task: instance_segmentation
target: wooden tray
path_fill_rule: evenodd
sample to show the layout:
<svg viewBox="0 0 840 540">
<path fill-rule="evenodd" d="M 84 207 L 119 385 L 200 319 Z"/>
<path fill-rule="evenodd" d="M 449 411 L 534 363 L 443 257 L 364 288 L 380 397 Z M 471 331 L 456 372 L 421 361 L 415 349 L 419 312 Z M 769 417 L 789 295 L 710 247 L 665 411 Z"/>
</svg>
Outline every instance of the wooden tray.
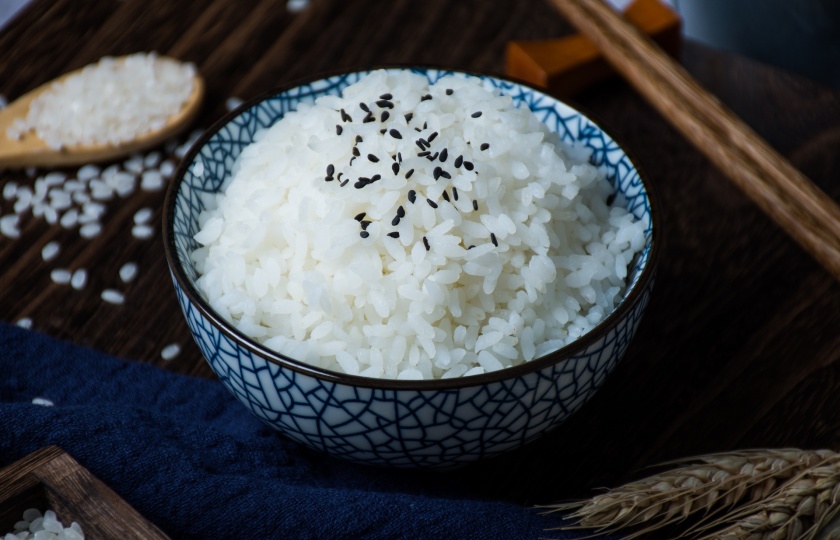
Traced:
<svg viewBox="0 0 840 540">
<path fill-rule="evenodd" d="M 161 540 L 170 538 L 143 517 L 138 512 L 58 446 L 49 446 L 39 450 L 0 471 L 0 535 L 12 531 L 16 522 L 20 521 L 24 511 L 29 508 L 38 508 L 41 512 L 51 508 L 66 528 L 74 521 L 81 526 L 86 538 L 127 540 L 132 539 Z"/>
</svg>

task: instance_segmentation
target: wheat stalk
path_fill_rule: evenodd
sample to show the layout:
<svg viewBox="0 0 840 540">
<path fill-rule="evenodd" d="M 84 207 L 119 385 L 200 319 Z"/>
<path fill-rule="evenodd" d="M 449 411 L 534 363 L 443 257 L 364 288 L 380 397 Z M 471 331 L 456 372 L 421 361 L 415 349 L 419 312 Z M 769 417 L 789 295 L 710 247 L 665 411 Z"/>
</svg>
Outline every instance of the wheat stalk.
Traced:
<svg viewBox="0 0 840 540">
<path fill-rule="evenodd" d="M 679 467 L 613 489 L 587 500 L 546 506 L 549 512 L 572 510 L 570 516 L 577 524 L 561 528 L 568 529 L 592 528 L 601 533 L 607 533 L 628 527 L 641 527 L 626 538 L 635 538 L 702 512 L 708 519 L 714 514 L 731 508 L 740 503 L 755 503 L 764 499 L 781 485 L 810 468 L 839 455 L 829 450 L 805 451 L 797 449 L 763 449 L 724 454 L 711 454 L 668 463 Z"/>
<path fill-rule="evenodd" d="M 805 470 L 782 486 L 766 499 L 752 503 L 723 517 L 719 522 L 735 522 L 725 528 L 702 537 L 703 540 L 812 540 L 840 511 L 840 456 L 833 455 L 818 465 Z M 718 524 L 710 524 L 702 528 L 706 530 Z"/>
</svg>

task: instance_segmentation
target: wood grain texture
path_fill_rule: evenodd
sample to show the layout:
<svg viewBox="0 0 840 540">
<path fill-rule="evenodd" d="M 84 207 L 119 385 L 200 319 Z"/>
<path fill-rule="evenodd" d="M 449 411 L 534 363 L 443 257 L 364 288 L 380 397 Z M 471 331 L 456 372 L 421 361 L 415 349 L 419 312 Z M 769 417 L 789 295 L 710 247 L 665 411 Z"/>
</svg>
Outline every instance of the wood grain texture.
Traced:
<svg viewBox="0 0 840 540">
<path fill-rule="evenodd" d="M 730 110 L 704 89 L 683 69 L 675 63 L 647 37 L 600 0 L 550 0 L 553 4 L 589 37 L 609 60 L 651 103 L 769 215 L 830 272 L 840 280 L 840 207 L 771 147 Z"/>
<path fill-rule="evenodd" d="M 87 538 L 106 540 L 166 540 L 170 538 L 140 515 L 137 511 L 61 449 L 54 445 L 37 451 L 19 461 L 0 470 L 0 531 L 11 531 L 26 509 L 35 508 L 42 512 L 48 509 L 55 511 L 58 519 L 68 528 L 73 521 L 79 523 Z"/>
<path fill-rule="evenodd" d="M 617 484 L 659 461 L 707 452 L 766 446 L 827 447 L 840 451 L 840 286 L 649 104 L 618 79 L 579 95 L 576 100 L 624 143 L 661 194 L 664 226 L 662 257 L 651 303 L 625 359 L 590 402 L 555 432 L 517 452 L 446 474 L 476 493 L 529 505 L 585 495 L 590 488 Z M 547 39 L 571 34 L 572 28 L 546 0 L 487 2 L 478 0 L 316 1 L 302 13 L 288 13 L 275 0 L 250 0 L 241 12 L 230 7 L 238 1 L 148 3 L 143 0 L 37 0 L 0 35 L 0 93 L 12 99 L 51 78 L 101 55 L 156 48 L 162 55 L 177 51 L 198 64 L 207 84 L 207 100 L 195 126 L 206 127 L 224 113 L 227 97 L 247 98 L 299 78 L 333 70 L 393 62 L 428 63 L 503 72 L 505 44 L 512 39 Z M 159 223 L 163 192 L 139 192 L 109 204 L 104 234 L 90 241 L 38 219 L 25 218 L 20 239 L 0 238 L 0 319 L 9 323 L 30 316 L 36 331 L 176 372 L 212 377 L 183 321 L 163 257 L 162 239 L 138 240 L 129 235 L 134 213 L 145 206 L 154 209 L 154 224 Z M 799 77 L 686 42 L 681 63 L 700 82 L 831 197 L 840 199 L 840 94 Z M 50 269 L 82 267 L 89 269 L 89 284 L 81 291 L 50 282 Z M 126 305 L 107 305 L 98 297 L 106 286 L 125 291 Z M 21 171 L 1 171 L 0 184 L 32 185 L 34 180 Z M 59 241 L 63 250 L 55 260 L 45 264 L 39 250 L 50 240 Z M 138 279 L 124 285 L 117 276 L 121 264 L 138 262 Z M 180 343 L 182 354 L 166 362 L 159 355 L 168 343 Z M 115 27 L 137 18 L 123 38 Z M 11 204 L 0 197 L 0 215 L 11 212 Z M 174 16 L 160 22 L 157 7 Z M 157 23 L 168 27 L 144 33 Z"/>
</svg>

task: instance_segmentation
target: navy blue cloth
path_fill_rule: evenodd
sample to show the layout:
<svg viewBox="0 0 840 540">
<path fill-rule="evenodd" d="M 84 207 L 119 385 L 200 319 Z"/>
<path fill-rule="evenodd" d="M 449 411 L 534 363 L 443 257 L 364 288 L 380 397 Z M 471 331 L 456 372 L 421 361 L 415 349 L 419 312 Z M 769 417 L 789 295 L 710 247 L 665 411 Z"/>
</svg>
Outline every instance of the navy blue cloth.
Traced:
<svg viewBox="0 0 840 540">
<path fill-rule="evenodd" d="M 126 361 L 12 326 L 0 324 L 0 468 L 46 446 L 57 444 L 172 538 L 480 538 L 484 539 L 573 538 L 579 535 L 543 530 L 560 524 L 562 518 L 508 502 L 488 500 L 453 481 L 446 472 L 397 471 L 349 464 L 308 449 L 278 434 L 255 419 L 219 382 L 173 374 L 147 364 Z M 33 404 L 34 397 L 49 400 L 54 406 Z"/>
</svg>

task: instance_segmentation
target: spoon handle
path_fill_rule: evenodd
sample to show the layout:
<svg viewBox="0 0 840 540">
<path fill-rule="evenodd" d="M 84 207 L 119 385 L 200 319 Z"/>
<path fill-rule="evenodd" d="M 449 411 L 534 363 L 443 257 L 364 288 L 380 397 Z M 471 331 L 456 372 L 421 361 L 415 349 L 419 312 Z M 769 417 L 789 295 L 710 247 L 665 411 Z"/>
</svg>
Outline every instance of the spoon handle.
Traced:
<svg viewBox="0 0 840 540">
<path fill-rule="evenodd" d="M 676 128 L 784 230 L 836 278 L 840 280 L 840 207 L 711 94 L 700 86 L 687 71 L 669 57 L 648 38 L 627 22 L 601 0 L 551 0 L 552 4 L 574 25 L 597 45 L 609 62 Z"/>
</svg>

